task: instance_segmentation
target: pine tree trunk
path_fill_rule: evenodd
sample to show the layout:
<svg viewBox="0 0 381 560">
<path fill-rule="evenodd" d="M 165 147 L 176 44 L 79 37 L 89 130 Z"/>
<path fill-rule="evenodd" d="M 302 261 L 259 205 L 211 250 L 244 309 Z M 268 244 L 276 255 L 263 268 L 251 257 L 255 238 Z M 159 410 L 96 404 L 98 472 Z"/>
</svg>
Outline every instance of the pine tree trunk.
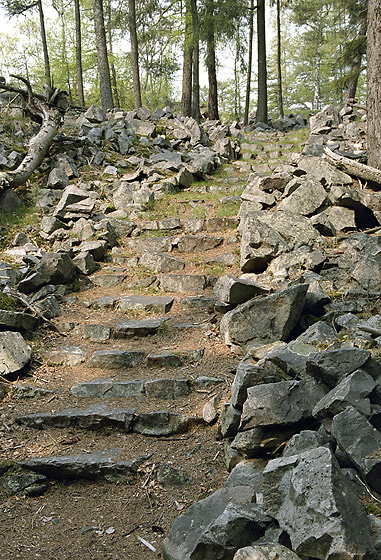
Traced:
<svg viewBox="0 0 381 560">
<path fill-rule="evenodd" d="M 48 51 L 46 34 L 45 25 L 44 15 L 42 5 L 42 1 L 38 0 L 38 6 L 40 22 L 41 34 L 43 49 L 44 58 L 45 74 L 46 84 L 50 87 L 52 87 L 52 81 L 51 76 L 49 56 Z"/>
<path fill-rule="evenodd" d="M 110 65 L 112 85 L 114 98 L 116 107 L 120 107 L 120 102 L 117 84 L 117 77 L 115 67 L 113 60 L 113 47 L 112 43 L 111 8 L 111 2 L 112 1 L 108 0 L 107 7 L 107 28 L 108 44 L 110 56 Z"/>
<path fill-rule="evenodd" d="M 193 46 L 193 36 L 192 17 L 190 0 L 186 0 L 185 5 L 185 23 L 184 40 L 183 63 L 182 91 L 181 110 L 181 114 L 184 116 L 191 116 L 192 112 L 192 68 Z"/>
<path fill-rule="evenodd" d="M 258 0 L 257 7 L 257 24 L 258 46 L 258 101 L 256 117 L 256 121 L 259 122 L 267 123 L 268 119 L 267 92 L 267 75 L 266 52 L 265 16 L 265 0 Z"/>
<path fill-rule="evenodd" d="M 277 67 L 278 89 L 278 109 L 280 118 L 284 117 L 283 99 L 282 80 L 281 55 L 281 29 L 280 6 L 280 0 L 277 0 Z"/>
<path fill-rule="evenodd" d="M 215 43 L 215 33 L 213 17 L 214 15 L 214 0 L 207 0 L 207 5 L 206 3 L 208 21 L 207 44 L 207 51 L 206 62 L 208 73 L 209 96 L 208 99 L 208 118 L 211 120 L 219 120 L 218 107 L 218 92 L 216 70 Z"/>
<path fill-rule="evenodd" d="M 103 5 L 103 0 L 93 0 L 93 6 L 94 24 L 96 40 L 97 58 L 100 89 L 101 106 L 105 110 L 109 110 L 113 108 L 113 99 L 112 94 L 110 72 L 107 53 L 107 46 L 104 20 Z"/>
<path fill-rule="evenodd" d="M 248 58 L 247 78 L 246 87 L 245 109 L 244 116 L 244 123 L 245 127 L 248 123 L 248 121 L 250 106 L 251 81 L 252 71 L 253 46 L 254 26 L 254 0 L 250 0 L 250 7 L 249 30 Z"/>
<path fill-rule="evenodd" d="M 193 77 L 192 100 L 192 117 L 199 123 L 201 119 L 200 106 L 200 97 L 199 74 L 199 26 L 197 8 L 197 0 L 191 0 L 192 21 L 193 35 Z"/>
<path fill-rule="evenodd" d="M 76 28 L 75 38 L 76 67 L 78 102 L 80 106 L 85 106 L 84 94 L 83 81 L 82 58 L 81 33 L 81 24 L 80 11 L 79 0 L 74 0 L 75 10 L 75 30 Z"/>
<path fill-rule="evenodd" d="M 136 17 L 135 0 L 128 0 L 129 11 L 129 15 L 128 19 L 129 25 L 129 29 L 131 48 L 131 62 L 133 82 L 134 108 L 137 109 L 142 106 L 141 92 L 140 81 L 139 69 L 138 50 L 138 44 L 136 26 Z"/>
<path fill-rule="evenodd" d="M 381 6 L 379 0 L 369 0 L 368 5 L 368 28 L 367 67 L 367 85 L 368 137 L 368 165 L 381 170 Z"/>
<path fill-rule="evenodd" d="M 353 58 L 350 74 L 350 79 L 347 84 L 345 95 L 345 99 L 354 99 L 356 96 L 356 92 L 359 78 L 362 66 L 363 52 L 359 48 Z M 364 18 L 361 24 L 359 32 L 359 36 L 364 38 L 364 44 L 366 41 L 367 20 Z"/>
</svg>

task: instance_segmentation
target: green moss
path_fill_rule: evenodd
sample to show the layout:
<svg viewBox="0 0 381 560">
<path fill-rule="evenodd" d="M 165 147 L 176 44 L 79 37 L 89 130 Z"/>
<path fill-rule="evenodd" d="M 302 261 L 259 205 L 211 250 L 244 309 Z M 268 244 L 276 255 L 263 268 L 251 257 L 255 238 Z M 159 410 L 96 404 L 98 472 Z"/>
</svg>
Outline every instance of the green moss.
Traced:
<svg viewBox="0 0 381 560">
<path fill-rule="evenodd" d="M 3 293 L 0 293 L 0 309 L 8 311 L 13 311 L 16 307 L 15 301 L 9 296 Z"/>
</svg>

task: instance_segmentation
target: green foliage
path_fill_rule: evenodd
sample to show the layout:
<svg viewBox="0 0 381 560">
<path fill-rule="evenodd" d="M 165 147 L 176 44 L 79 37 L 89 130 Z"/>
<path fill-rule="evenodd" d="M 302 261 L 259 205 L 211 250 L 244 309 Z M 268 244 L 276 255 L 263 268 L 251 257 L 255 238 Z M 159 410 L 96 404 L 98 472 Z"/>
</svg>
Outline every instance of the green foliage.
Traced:
<svg viewBox="0 0 381 560">
<path fill-rule="evenodd" d="M 0 309 L 8 311 L 13 311 L 16 307 L 15 301 L 9 296 L 8 295 L 3 293 L 4 292 L 0 292 Z"/>
</svg>

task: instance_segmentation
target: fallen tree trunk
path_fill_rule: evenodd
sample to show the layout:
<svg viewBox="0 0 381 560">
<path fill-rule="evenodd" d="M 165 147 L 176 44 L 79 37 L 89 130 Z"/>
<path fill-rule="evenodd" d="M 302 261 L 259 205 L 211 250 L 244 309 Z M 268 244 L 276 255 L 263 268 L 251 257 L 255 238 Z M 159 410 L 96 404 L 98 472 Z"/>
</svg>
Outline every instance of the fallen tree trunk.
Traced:
<svg viewBox="0 0 381 560">
<path fill-rule="evenodd" d="M 341 156 L 333 152 L 329 149 L 325 147 L 324 154 L 325 158 L 332 164 L 339 169 L 349 174 L 362 179 L 381 185 L 381 170 L 374 168 L 358 162 L 354 160 Z"/>
<path fill-rule="evenodd" d="M 23 100 L 24 104 L 24 109 L 31 117 L 35 121 L 41 124 L 40 130 L 35 136 L 31 138 L 28 144 L 28 152 L 21 163 L 15 170 L 0 172 L 0 190 L 17 187 L 25 183 L 42 162 L 53 140 L 57 133 L 62 122 L 63 116 L 68 106 L 67 97 L 67 92 L 57 89 L 53 90 L 48 87 L 46 100 L 42 96 L 33 94 L 31 87 L 28 81 L 21 77 L 13 76 L 19 79 L 27 86 L 27 90 L 18 89 L 0 82 L 0 90 L 9 91 L 19 94 Z"/>
</svg>

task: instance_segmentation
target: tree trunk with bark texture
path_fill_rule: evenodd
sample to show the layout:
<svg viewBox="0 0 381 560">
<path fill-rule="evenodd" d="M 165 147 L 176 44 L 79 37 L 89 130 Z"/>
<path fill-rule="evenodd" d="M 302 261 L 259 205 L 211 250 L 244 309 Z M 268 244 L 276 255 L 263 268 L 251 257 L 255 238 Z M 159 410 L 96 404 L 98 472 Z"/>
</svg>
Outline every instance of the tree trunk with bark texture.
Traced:
<svg viewBox="0 0 381 560">
<path fill-rule="evenodd" d="M 129 13 L 128 18 L 130 38 L 131 48 L 131 62 L 133 82 L 134 108 L 137 109 L 142 106 L 141 91 L 140 82 L 138 54 L 138 44 L 136 26 L 136 17 L 135 0 L 129 0 L 128 4 L 129 8 Z"/>
<path fill-rule="evenodd" d="M 29 82 L 21 77 L 17 77 L 28 87 L 28 91 L 6 86 L 2 83 L 0 90 L 11 91 L 20 94 L 24 103 L 24 110 L 29 113 L 33 120 L 42 123 L 39 132 L 29 141 L 28 148 L 28 152 L 21 163 L 15 170 L 6 172 L 0 172 L 0 189 L 13 188 L 23 185 L 42 162 L 62 122 L 62 119 L 68 105 L 67 98 L 67 92 L 57 89 L 53 90 L 49 88 L 47 101 L 41 96 L 33 95 Z"/>
<path fill-rule="evenodd" d="M 207 5 L 206 3 L 208 21 L 207 40 L 207 51 L 206 62 L 208 73 L 209 96 L 208 99 L 208 118 L 211 120 L 219 120 L 218 103 L 218 94 L 216 70 L 215 41 L 215 31 L 213 18 L 214 10 L 214 0 L 207 0 Z"/>
<path fill-rule="evenodd" d="M 369 0 L 368 5 L 368 39 L 367 62 L 367 86 L 368 96 L 367 100 L 368 122 L 368 162 L 370 166 L 381 169 L 381 5 L 379 0 Z"/>
<path fill-rule="evenodd" d="M 267 88 L 267 75 L 266 52 L 265 16 L 265 0 L 258 0 L 257 7 L 257 24 L 258 46 L 258 99 L 256 121 L 259 122 L 267 123 L 268 119 Z"/>
<path fill-rule="evenodd" d="M 279 118 L 284 118 L 283 97 L 282 79 L 281 56 L 281 13 L 280 0 L 277 0 L 277 61 L 277 65 L 278 93 L 277 91 Z"/>
<path fill-rule="evenodd" d="M 244 121 L 244 125 L 248 125 L 248 121 L 250 106 L 251 83 L 252 71 L 253 47 L 254 25 L 254 0 L 250 0 L 249 26 L 249 32 L 248 55 L 248 66 L 247 70 L 246 93 L 245 104 Z"/>
<path fill-rule="evenodd" d="M 192 112 L 192 73 L 193 67 L 192 63 L 193 51 L 193 32 L 192 21 L 191 4 L 190 0 L 186 0 L 185 5 L 185 21 L 184 40 L 183 63 L 182 89 L 181 112 L 182 116 L 191 116 Z"/>
<path fill-rule="evenodd" d="M 81 21 L 79 0 L 74 0 L 75 12 L 75 43 L 76 65 L 77 87 L 78 102 L 80 106 L 85 107 L 84 93 L 83 80 L 82 55 L 82 50 L 81 25 Z"/>
<path fill-rule="evenodd" d="M 100 89 L 101 106 L 105 111 L 113 109 L 113 101 L 111 85 L 110 71 L 107 53 L 107 48 L 105 28 L 104 20 L 103 1 L 101 0 L 93 0 L 93 6 L 94 24 L 96 40 L 97 58 Z"/>
<path fill-rule="evenodd" d="M 38 6 L 40 22 L 41 31 L 41 35 L 43 47 L 44 60 L 45 72 L 46 83 L 48 87 L 52 87 L 52 83 L 50 65 L 47 42 L 45 26 L 45 22 L 42 4 L 42 0 L 38 0 Z"/>
<path fill-rule="evenodd" d="M 199 74 L 199 27 L 197 7 L 197 0 L 191 0 L 192 23 L 193 33 L 193 77 L 192 100 L 192 117 L 199 123 L 201 119 L 200 106 L 200 97 Z"/>
</svg>

